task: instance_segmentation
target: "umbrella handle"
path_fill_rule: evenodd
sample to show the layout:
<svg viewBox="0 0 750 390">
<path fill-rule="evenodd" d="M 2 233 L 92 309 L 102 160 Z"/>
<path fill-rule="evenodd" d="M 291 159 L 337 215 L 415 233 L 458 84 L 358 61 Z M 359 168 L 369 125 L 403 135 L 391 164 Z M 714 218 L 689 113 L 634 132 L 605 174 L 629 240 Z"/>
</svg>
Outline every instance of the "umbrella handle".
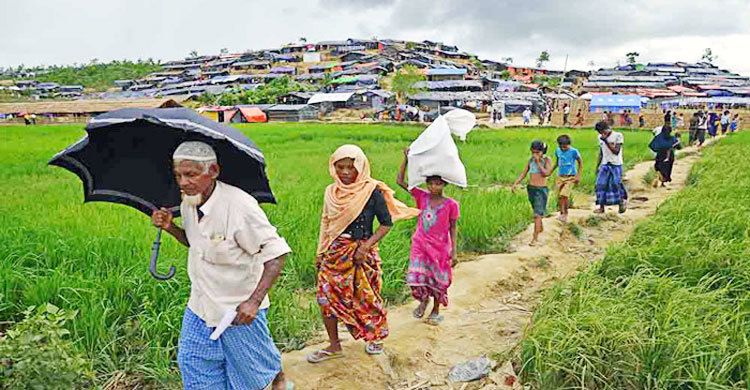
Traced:
<svg viewBox="0 0 750 390">
<path fill-rule="evenodd" d="M 164 281 L 170 279 L 174 276 L 175 272 L 175 267 L 171 265 L 167 274 L 165 275 L 159 274 L 157 270 L 157 260 L 161 243 L 161 236 L 162 230 L 160 227 L 157 232 L 157 235 L 153 243 L 152 248 L 150 260 L 150 266 L 149 270 L 151 274 L 155 279 Z"/>
</svg>

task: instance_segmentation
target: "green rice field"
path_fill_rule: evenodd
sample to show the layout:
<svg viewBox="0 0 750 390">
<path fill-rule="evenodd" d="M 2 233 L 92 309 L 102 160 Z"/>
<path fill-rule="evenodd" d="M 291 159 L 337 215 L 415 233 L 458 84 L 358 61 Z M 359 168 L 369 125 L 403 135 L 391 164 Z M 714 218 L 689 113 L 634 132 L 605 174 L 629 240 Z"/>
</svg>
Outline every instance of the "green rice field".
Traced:
<svg viewBox="0 0 750 390">
<path fill-rule="evenodd" d="M 638 226 L 630 239 L 609 249 L 604 259 L 573 279 L 561 282 L 549 291 L 533 317 L 532 324 L 522 343 L 521 364 L 525 383 L 541 389 L 746 389 L 750 387 L 750 212 L 750 161 L 746 157 L 750 134 L 739 133 L 704 151 L 704 157 L 693 168 L 688 187 L 662 205 L 656 215 Z"/>
<path fill-rule="evenodd" d="M 117 370 L 139 373 L 153 383 L 167 383 L 177 379 L 175 358 L 181 318 L 190 291 L 186 270 L 186 250 L 170 237 L 163 241 L 160 262 L 163 272 L 170 263 L 178 267 L 175 278 L 167 282 L 158 282 L 148 274 L 148 259 L 155 230 L 146 216 L 124 206 L 102 203 L 82 204 L 82 185 L 74 174 L 45 164 L 56 153 L 85 134 L 82 125 L 0 127 L 0 299 L 0 323 L 7 325 L 20 320 L 26 307 L 48 303 L 79 313 L 68 325 L 75 348 L 91 360 L 100 379 Z M 264 150 L 268 166 L 268 174 L 279 204 L 264 206 L 270 218 L 294 250 L 271 297 L 270 322 L 275 339 L 283 349 L 297 349 L 321 326 L 313 295 L 315 280 L 314 258 L 324 189 L 331 181 L 327 167 L 329 155 L 341 144 L 354 143 L 362 147 L 371 160 L 373 175 L 396 189 L 395 180 L 403 149 L 417 136 L 423 127 L 386 125 L 285 124 L 243 125 L 239 127 Z M 461 202 L 462 217 L 459 223 L 459 248 L 465 255 L 505 250 L 508 240 L 531 222 L 531 210 L 523 191 L 513 195 L 507 190 L 529 157 L 529 142 L 540 138 L 554 147 L 555 138 L 564 132 L 572 135 L 573 145 L 581 151 L 586 166 L 580 191 L 592 191 L 598 138 L 594 130 L 513 129 L 509 130 L 480 130 L 469 134 L 468 141 L 459 145 L 471 186 L 465 190 L 449 187 L 448 194 Z M 381 244 L 384 273 L 384 295 L 391 304 L 405 298 L 404 278 L 414 221 L 400 222 Z M 736 248 L 738 257 L 721 263 L 742 270 L 735 284 L 708 291 L 708 287 L 724 285 L 730 276 L 701 259 L 703 273 L 695 271 L 691 277 L 700 284 L 681 291 L 692 299 L 695 294 L 707 294 L 717 306 L 744 286 L 741 258 L 747 258 L 746 249 Z M 631 249 L 627 246 L 614 250 L 602 268 L 586 276 L 597 280 L 596 293 L 634 271 L 619 260 Z M 648 132 L 627 131 L 625 153 L 628 165 L 652 156 L 646 146 L 652 135 Z M 636 268 L 658 282 L 666 272 L 682 272 L 687 265 L 650 262 Z M 723 224 L 724 228 L 705 227 L 707 234 L 743 233 L 747 239 L 746 224 L 742 229 Z M 697 174 L 698 181 L 707 180 L 711 163 L 704 164 Z M 712 186 L 715 195 L 702 201 L 706 203 L 731 190 Z M 538 318 L 545 318 L 560 309 L 548 304 Z M 540 355 L 532 372 L 546 375 Z M 710 154 L 733 153 L 732 142 Z M 406 192 L 397 189 L 398 198 L 413 204 Z M 539 338 L 547 328 L 540 326 L 530 341 Z M 644 240 L 650 235 L 644 227 L 637 236 Z M 678 206 L 665 207 L 673 214 L 682 212 Z M 529 345 L 529 356 L 542 354 Z M 727 214 L 726 224 L 738 218 Z M 670 281 L 669 289 L 683 288 Z M 718 220 L 718 214 L 710 214 L 711 220 Z M 700 184 L 692 193 L 708 186 Z M 748 341 L 731 338 L 732 343 Z M 665 259 L 666 253 L 654 259 Z"/>
</svg>

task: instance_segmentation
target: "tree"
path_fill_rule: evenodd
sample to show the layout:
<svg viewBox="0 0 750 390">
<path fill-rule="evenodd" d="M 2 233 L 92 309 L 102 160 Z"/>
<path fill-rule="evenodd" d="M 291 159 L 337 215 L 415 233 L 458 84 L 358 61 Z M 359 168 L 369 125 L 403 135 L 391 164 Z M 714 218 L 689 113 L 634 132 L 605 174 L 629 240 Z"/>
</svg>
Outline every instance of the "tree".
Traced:
<svg viewBox="0 0 750 390">
<path fill-rule="evenodd" d="M 507 63 L 513 63 L 513 57 L 504 57 L 503 59 L 502 57 L 502 62 Z"/>
<path fill-rule="evenodd" d="M 499 77 L 500 79 L 505 80 L 510 80 L 512 77 L 511 73 L 507 69 L 500 72 Z"/>
<path fill-rule="evenodd" d="M 198 56 L 198 52 L 196 50 L 192 50 L 189 54 L 189 58 L 197 58 Z"/>
<path fill-rule="evenodd" d="M 633 51 L 626 54 L 627 59 L 629 64 L 633 65 L 636 64 L 636 58 L 639 57 L 640 54 L 637 52 Z"/>
<path fill-rule="evenodd" d="M 550 56 L 548 50 L 545 50 L 541 52 L 539 56 L 536 60 L 536 64 L 538 68 L 542 68 L 544 64 L 550 60 Z"/>
<path fill-rule="evenodd" d="M 300 37 L 299 40 L 299 42 L 305 44 L 303 43 L 307 43 L 307 39 L 304 37 Z"/>
<path fill-rule="evenodd" d="M 706 48 L 701 58 L 701 60 L 703 60 L 709 63 L 713 63 L 717 58 L 718 60 L 718 56 L 714 55 L 711 48 Z"/>
<path fill-rule="evenodd" d="M 228 48 L 222 48 L 220 51 L 220 55 L 225 55 L 229 53 L 229 52 Z"/>
<path fill-rule="evenodd" d="M 411 65 L 405 65 L 394 74 L 390 84 L 390 89 L 396 96 L 397 102 L 404 104 L 409 95 L 411 95 L 419 92 L 423 90 L 415 85 L 419 82 L 427 79 L 422 72 L 415 66 Z"/>
</svg>

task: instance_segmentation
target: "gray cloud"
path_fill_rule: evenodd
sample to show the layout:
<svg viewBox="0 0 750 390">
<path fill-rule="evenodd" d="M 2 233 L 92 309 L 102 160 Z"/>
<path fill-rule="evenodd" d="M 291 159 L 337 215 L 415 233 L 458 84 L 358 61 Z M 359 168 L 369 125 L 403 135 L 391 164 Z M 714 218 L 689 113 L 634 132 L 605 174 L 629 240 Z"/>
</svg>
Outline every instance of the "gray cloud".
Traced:
<svg viewBox="0 0 750 390">
<path fill-rule="evenodd" d="M 750 38 L 750 2 L 743 0 L 636 0 L 620 1 L 598 0 L 494 0 L 459 1 L 455 0 L 341 0 L 250 2 L 243 0 L 225 0 L 220 7 L 209 7 L 201 0 L 167 0 L 155 2 L 147 0 L 0 0 L 0 8 L 13 11 L 0 13 L 0 66 L 25 64 L 85 62 L 90 59 L 147 58 L 171 59 L 183 56 L 194 49 L 202 53 L 215 53 L 225 46 L 233 51 L 273 47 L 305 36 L 309 41 L 355 37 L 369 37 L 442 40 L 486 58 L 514 57 L 516 63 L 530 65 L 541 50 L 550 49 L 552 60 L 549 67 L 561 67 L 565 54 L 570 54 L 571 67 L 583 67 L 590 59 L 599 65 L 611 65 L 631 49 L 641 52 L 643 60 L 697 60 L 704 47 L 712 46 L 720 57 L 720 65 L 750 72 L 750 53 L 743 47 Z"/>
</svg>

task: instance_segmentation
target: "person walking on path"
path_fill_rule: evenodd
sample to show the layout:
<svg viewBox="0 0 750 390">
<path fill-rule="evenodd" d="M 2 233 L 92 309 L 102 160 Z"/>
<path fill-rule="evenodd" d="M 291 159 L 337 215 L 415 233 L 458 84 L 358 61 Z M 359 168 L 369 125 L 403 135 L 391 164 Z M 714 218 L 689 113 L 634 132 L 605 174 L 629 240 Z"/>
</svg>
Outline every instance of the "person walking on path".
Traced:
<svg viewBox="0 0 750 390">
<path fill-rule="evenodd" d="M 740 128 L 740 119 L 739 114 L 735 114 L 732 119 L 730 126 L 730 131 L 733 133 L 739 130 Z"/>
<path fill-rule="evenodd" d="M 570 107 L 566 102 L 563 107 L 563 126 L 568 126 L 570 125 L 569 120 L 570 111 Z"/>
<path fill-rule="evenodd" d="M 329 172 L 334 182 L 327 187 L 325 192 L 316 262 L 317 268 L 317 301 L 321 310 L 330 345 L 307 356 L 308 362 L 315 363 L 342 357 L 342 349 L 338 334 L 338 321 L 343 322 L 354 339 L 363 339 L 366 343 L 365 351 L 372 355 L 383 354 L 383 341 L 389 334 L 384 303 L 381 295 L 382 273 L 378 244 L 390 230 L 394 221 L 417 216 L 420 211 L 409 207 L 394 198 L 394 192 L 384 183 L 371 177 L 369 161 L 363 151 L 356 145 L 343 145 L 336 150 L 329 159 Z M 380 225 L 374 233 L 373 225 L 376 218 Z"/>
<path fill-rule="evenodd" d="M 152 223 L 165 230 L 189 249 L 187 269 L 191 284 L 190 298 L 184 313 L 178 347 L 177 359 L 185 389 L 265 389 L 271 386 L 274 390 L 291 389 L 293 384 L 286 381 L 282 368 L 280 351 L 275 346 L 268 328 L 267 313 L 270 304 L 267 294 L 282 270 L 286 255 L 291 251 L 285 240 L 279 236 L 254 198 L 241 189 L 217 180 L 220 170 L 215 152 L 208 144 L 191 141 L 179 144 L 173 155 L 175 177 L 183 196 L 180 208 L 183 227 L 175 225 L 171 212 L 165 208 L 152 212 Z M 233 324 L 222 333 L 216 341 L 209 337 L 226 314 L 236 312 Z"/>
<path fill-rule="evenodd" d="M 529 176 L 527 191 L 528 199 L 531 204 L 534 216 L 534 228 L 532 241 L 530 243 L 531 246 L 537 246 L 539 236 L 543 231 L 543 226 L 542 219 L 547 213 L 547 204 L 549 191 L 546 183 L 547 177 L 551 175 L 552 171 L 552 163 L 550 158 L 546 156 L 547 147 L 541 140 L 536 140 L 531 143 L 530 151 L 532 155 L 525 165 L 524 169 L 512 186 L 511 191 L 515 193 L 516 188 L 520 182 L 524 180 L 528 174 Z"/>
<path fill-rule="evenodd" d="M 411 289 L 412 297 L 421 303 L 413 312 L 414 317 L 420 319 L 424 316 L 431 297 L 433 302 L 432 310 L 426 321 L 429 325 L 439 325 L 444 318 L 440 313 L 440 305 L 448 307 L 448 290 L 452 281 L 452 269 L 457 261 L 457 222 L 460 215 L 459 204 L 455 200 L 444 196 L 443 191 L 447 183 L 439 176 L 427 176 L 426 181 L 427 191 L 415 186 L 409 191 L 405 176 L 408 159 L 408 148 L 404 153 L 404 158 L 397 176 L 398 185 L 410 192 L 421 212 L 418 221 L 416 230 L 413 235 L 406 281 Z"/>
<path fill-rule="evenodd" d="M 532 112 L 531 112 L 530 108 L 527 107 L 523 112 L 522 115 L 523 119 L 523 123 L 524 125 L 528 125 L 530 124 Z"/>
<path fill-rule="evenodd" d="M 663 126 L 660 133 L 653 138 L 648 147 L 656 153 L 655 160 L 655 169 L 657 173 L 657 177 L 652 184 L 653 187 L 658 187 L 660 182 L 662 187 L 667 183 L 672 181 L 671 175 L 675 159 L 675 150 L 681 148 L 680 142 L 679 138 L 671 133 L 672 129 L 668 126 Z"/>
<path fill-rule="evenodd" d="M 705 112 L 699 111 L 699 117 L 698 130 L 696 134 L 696 140 L 698 143 L 698 148 L 702 147 L 705 142 L 705 139 L 708 127 L 708 117 Z"/>
<path fill-rule="evenodd" d="M 555 152 L 556 159 L 552 171 L 559 168 L 558 175 L 556 182 L 556 191 L 558 199 L 558 205 L 560 213 L 559 220 L 563 222 L 567 222 L 570 200 L 574 186 L 580 182 L 580 175 L 583 169 L 581 156 L 578 150 L 571 146 L 571 139 L 569 135 L 562 135 L 557 138 L 558 147 Z"/>
<path fill-rule="evenodd" d="M 623 148 L 624 138 L 622 133 L 613 131 L 608 123 L 600 122 L 596 124 L 595 128 L 599 135 L 599 144 L 600 150 L 597 165 L 597 175 L 595 187 L 596 197 L 596 204 L 600 207 L 594 212 L 599 213 L 605 213 L 605 206 L 615 205 L 619 205 L 619 212 L 623 214 L 626 210 L 628 194 L 622 181 L 623 167 Z"/>
<path fill-rule="evenodd" d="M 730 123 L 731 125 L 731 120 L 730 111 L 726 110 L 722 113 L 720 120 L 721 130 L 721 135 L 725 135 L 729 129 Z"/>
</svg>

